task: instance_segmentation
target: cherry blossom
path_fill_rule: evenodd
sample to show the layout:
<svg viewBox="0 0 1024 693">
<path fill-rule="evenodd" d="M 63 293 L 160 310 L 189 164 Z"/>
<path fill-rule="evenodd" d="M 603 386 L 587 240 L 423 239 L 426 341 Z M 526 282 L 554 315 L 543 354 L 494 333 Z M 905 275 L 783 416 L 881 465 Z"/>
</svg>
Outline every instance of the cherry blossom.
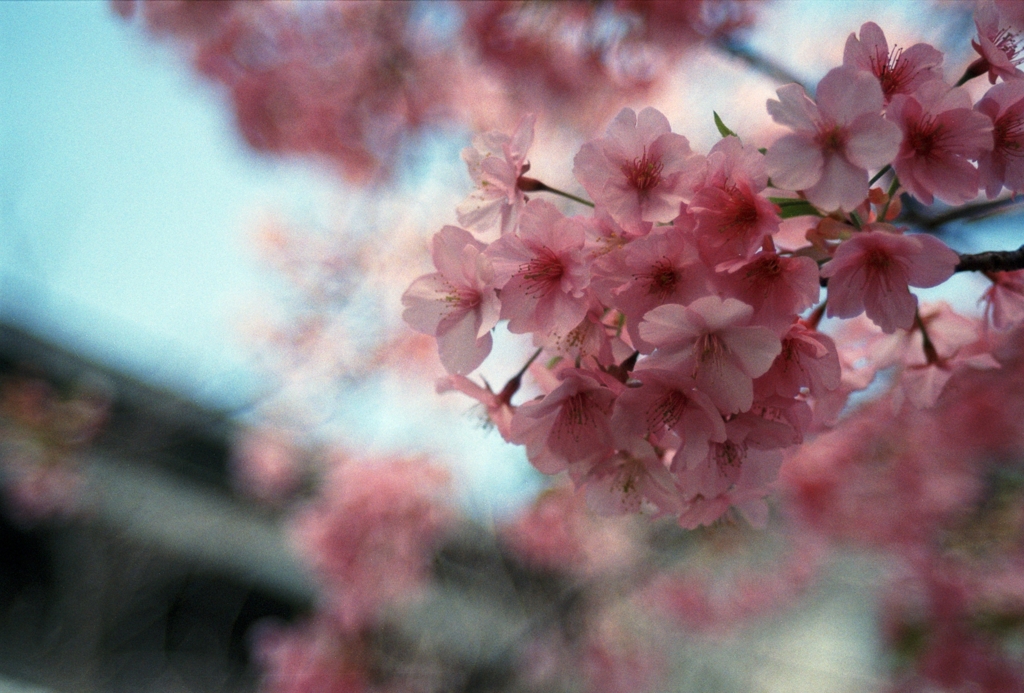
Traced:
<svg viewBox="0 0 1024 693">
<path fill-rule="evenodd" d="M 778 231 L 780 220 L 776 206 L 759 194 L 765 189 L 768 179 L 764 155 L 753 145 L 743 146 L 736 136 L 728 136 L 719 141 L 708 154 L 704 178 L 687 209 L 695 222 L 694 234 L 698 238 L 703 256 L 712 264 L 749 258 L 761 247 L 764 238 Z"/>
<path fill-rule="evenodd" d="M 1024 269 L 1011 272 L 991 273 L 987 275 L 992 282 L 991 286 L 986 290 L 981 300 L 985 303 L 985 314 L 996 329 L 1005 330 L 1016 326 L 1024 321 Z"/>
<path fill-rule="evenodd" d="M 737 299 L 754 307 L 752 322 L 781 331 L 786 329 L 796 316 L 817 303 L 820 292 L 820 288 L 817 264 L 811 258 L 784 256 L 772 251 L 766 251 L 756 255 L 747 263 L 733 266 L 730 271 L 717 274 L 713 282 L 723 296 Z"/>
<path fill-rule="evenodd" d="M 512 231 L 516 225 L 519 214 L 526 203 L 525 196 L 519 185 L 519 177 L 530 168 L 525 159 L 533 139 L 536 116 L 532 114 L 522 117 L 511 136 L 495 131 L 474 139 L 474 146 L 463 150 L 462 155 L 476 188 L 456 209 L 460 224 L 471 230 L 485 232 L 498 228 L 501 235 Z"/>
<path fill-rule="evenodd" d="M 901 182 L 913 195 L 926 204 L 931 204 L 936 197 L 950 204 L 963 204 L 978 195 L 978 171 L 968 160 L 976 160 L 992 148 L 992 123 L 988 118 L 973 110 L 969 93 L 963 88 L 951 89 L 941 81 L 934 80 L 925 83 L 912 95 L 895 95 L 888 106 L 886 117 L 898 125 L 903 134 L 903 141 L 898 154 L 891 162 Z"/>
<path fill-rule="evenodd" d="M 294 520 L 293 535 L 325 587 L 329 611 L 343 631 L 354 632 L 376 617 L 379 610 L 389 601 L 410 598 L 425 578 L 431 546 L 452 518 L 447 475 L 441 470 L 419 461 L 390 460 L 376 463 L 347 461 L 334 470 L 321 497 L 302 511 Z"/>
<path fill-rule="evenodd" d="M 585 229 L 579 221 L 566 217 L 547 201 L 531 200 L 525 208 L 517 231 L 503 236 L 486 249 L 494 268 L 494 285 L 501 290 L 500 319 L 509 319 L 509 330 L 515 333 L 538 332 L 543 333 L 560 332 L 564 334 L 575 328 L 588 312 L 589 298 L 590 269 L 584 261 Z"/>
<path fill-rule="evenodd" d="M 436 389 L 439 394 L 450 391 L 458 391 L 478 401 L 484 408 L 486 423 L 495 427 L 505 440 L 509 440 L 511 420 L 513 410 L 510 401 L 510 396 L 503 392 L 495 393 L 486 385 L 482 387 L 462 375 L 453 375 L 437 380 Z"/>
<path fill-rule="evenodd" d="M 419 277 L 401 297 L 406 308 L 403 317 L 414 329 L 437 337 L 441 362 L 451 374 L 465 374 L 475 369 L 489 355 L 492 345 L 490 331 L 497 323 L 500 305 L 494 290 L 494 272 L 487 257 L 482 252 L 486 246 L 458 227 L 446 226 L 433 238 L 433 260 L 439 272 Z"/>
<path fill-rule="evenodd" d="M 752 379 L 766 373 L 781 350 L 780 339 L 768 328 L 748 325 L 754 308 L 737 300 L 709 296 L 697 300 L 688 306 L 664 305 L 649 311 L 638 328 L 641 336 L 657 348 L 647 363 L 652 367 L 673 368 L 692 374 L 700 390 L 706 394 L 724 414 L 749 410 L 753 401 Z"/>
<path fill-rule="evenodd" d="M 653 350 L 640 336 L 637 328 L 644 315 L 654 307 L 668 303 L 686 304 L 710 293 L 710 273 L 699 258 L 696 245 L 691 235 L 674 226 L 673 231 L 653 234 L 636 240 L 624 247 L 607 254 L 594 263 L 593 286 L 606 305 L 617 308 L 625 315 L 627 331 L 635 347 L 646 351 Z"/>
<path fill-rule="evenodd" d="M 675 370 L 645 368 L 634 371 L 634 375 L 640 386 L 624 390 L 616 401 L 612 424 L 620 439 L 625 440 L 644 438 L 659 445 L 678 449 L 672 463 L 673 469 L 685 467 L 707 455 L 709 441 L 723 442 L 725 438 L 725 429 L 722 419 L 710 398 L 698 389 L 695 381 Z"/>
<path fill-rule="evenodd" d="M 824 210 L 854 210 L 868 195 L 868 169 L 878 168 L 890 162 L 899 149 L 900 132 L 880 116 L 885 99 L 877 79 L 851 66 L 832 69 L 818 84 L 816 103 L 808 98 L 802 87 L 794 84 L 783 86 L 777 92 L 780 100 L 768 100 L 768 110 L 774 121 L 795 131 L 777 140 L 768 150 L 766 164 L 774 185 L 784 189 L 801 191 L 812 204 Z"/>
<path fill-rule="evenodd" d="M 605 515 L 634 514 L 649 508 L 656 509 L 652 514 L 677 514 L 682 509 L 674 478 L 661 456 L 647 441 L 635 437 L 628 445 L 622 446 L 613 454 L 593 465 L 583 465 L 585 471 L 576 482 L 577 487 L 584 489 L 589 507 Z"/>
<path fill-rule="evenodd" d="M 562 385 L 538 401 L 523 404 L 518 407 L 511 421 L 511 441 L 525 445 L 530 462 L 540 471 L 551 474 L 564 470 L 571 464 L 596 462 L 612 452 L 614 443 L 610 420 L 613 402 L 617 393 L 610 389 L 609 382 L 592 373 L 577 369 L 564 371 Z"/>
<path fill-rule="evenodd" d="M 829 336 L 810 329 L 799 321 L 793 323 L 782 339 L 782 350 L 770 369 L 754 383 L 756 394 L 761 397 L 775 395 L 792 398 L 800 394 L 805 388 L 812 395 L 824 395 L 838 388 L 841 381 L 841 367 L 835 343 Z"/>
<path fill-rule="evenodd" d="M 991 88 L 975 106 L 976 110 L 988 116 L 993 124 L 993 149 L 982 153 L 978 160 L 980 183 L 990 200 L 995 198 L 1005 186 L 1014 194 L 1024 191 L 1024 80 L 1019 79 L 1002 83 Z"/>
<path fill-rule="evenodd" d="M 843 65 L 871 72 L 880 81 L 886 104 L 895 94 L 911 94 L 924 82 L 935 79 L 942 79 L 941 65 L 943 61 L 942 53 L 928 44 L 918 43 L 905 50 L 895 47 L 890 49 L 882 29 L 872 21 L 861 25 L 859 38 L 853 33 L 848 37 L 844 52 Z"/>
<path fill-rule="evenodd" d="M 607 130 L 606 137 L 586 143 L 575 157 L 573 173 L 595 202 L 606 207 L 613 218 L 628 230 L 635 230 L 644 222 L 670 222 L 678 215 L 680 204 L 692 197 L 694 181 L 704 157 L 692 153 L 687 138 L 672 132 L 666 117 L 656 109 L 646 108 L 638 114 L 627 108 L 620 112 Z"/>
<path fill-rule="evenodd" d="M 1017 66 L 1022 60 L 1018 33 L 1006 25 L 997 6 L 990 2 L 980 2 L 975 12 L 974 19 L 977 30 L 977 41 L 972 40 L 971 45 L 981 56 L 976 65 L 972 65 L 977 74 L 988 73 L 990 83 L 994 84 L 1000 76 L 1003 80 L 1018 79 L 1024 76 Z"/>
<path fill-rule="evenodd" d="M 726 423 L 727 439 L 721 442 L 712 443 L 706 458 L 680 472 L 679 487 L 687 507 L 680 516 L 680 524 L 687 528 L 711 523 L 735 506 L 754 527 L 765 527 L 768 511 L 764 498 L 770 491 L 770 484 L 776 479 L 783 455 L 777 450 L 760 450 L 747 441 L 750 430 L 746 421 L 739 419 Z"/>
<path fill-rule="evenodd" d="M 829 279 L 828 316 L 851 318 L 863 312 L 885 332 L 890 333 L 898 328 L 909 329 L 913 323 L 918 299 L 909 290 L 909 286 L 926 288 L 938 285 L 951 277 L 960 257 L 935 237 L 922 234 L 908 236 L 886 230 L 870 230 L 858 234 L 839 246 L 832 260 L 822 267 L 821 275 Z"/>
</svg>

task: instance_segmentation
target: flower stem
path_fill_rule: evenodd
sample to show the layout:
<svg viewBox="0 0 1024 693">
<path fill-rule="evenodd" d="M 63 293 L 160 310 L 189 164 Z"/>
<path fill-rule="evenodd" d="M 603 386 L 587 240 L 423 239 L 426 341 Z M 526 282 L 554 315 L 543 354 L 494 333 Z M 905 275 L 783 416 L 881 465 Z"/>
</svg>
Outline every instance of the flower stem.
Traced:
<svg viewBox="0 0 1024 693">
<path fill-rule="evenodd" d="M 989 62 L 983 57 L 977 59 L 969 65 L 961 77 L 954 86 L 957 87 L 961 86 L 972 79 L 986 73 L 989 69 Z"/>
<path fill-rule="evenodd" d="M 887 199 L 878 218 L 883 222 L 886 220 L 886 216 L 893 197 L 896 193 L 900 185 L 898 177 L 894 174 L 893 178 L 887 193 Z"/>
<path fill-rule="evenodd" d="M 508 381 L 499 394 L 499 399 L 505 403 L 510 404 L 511 397 L 517 392 L 521 384 L 522 377 L 528 369 L 543 351 L 543 347 L 537 349 L 520 370 Z"/>
<path fill-rule="evenodd" d="M 923 350 L 929 365 L 939 363 L 939 357 L 936 348 L 932 342 L 918 310 L 915 310 L 915 326 L 920 330 L 922 337 L 922 342 Z"/>
<path fill-rule="evenodd" d="M 817 330 L 821 320 L 825 313 L 827 305 L 827 297 L 816 307 L 804 322 L 809 329 Z"/>
<path fill-rule="evenodd" d="M 564 191 L 552 187 L 536 179 L 520 176 L 517 182 L 517 187 L 526 192 L 547 192 L 561 196 L 592 208 L 594 207 L 594 203 Z"/>
<path fill-rule="evenodd" d="M 887 164 L 880 170 L 870 179 L 868 183 L 869 187 L 875 183 L 886 173 L 891 170 L 891 164 Z"/>
</svg>

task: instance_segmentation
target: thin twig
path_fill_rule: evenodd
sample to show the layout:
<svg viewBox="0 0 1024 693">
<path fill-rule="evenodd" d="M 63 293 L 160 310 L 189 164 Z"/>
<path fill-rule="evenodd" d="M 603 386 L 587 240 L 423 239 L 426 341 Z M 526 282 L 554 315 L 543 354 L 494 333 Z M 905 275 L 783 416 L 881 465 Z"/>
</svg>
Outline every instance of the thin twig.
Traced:
<svg viewBox="0 0 1024 693">
<path fill-rule="evenodd" d="M 536 179 L 520 176 L 517 182 L 517 187 L 524 192 L 547 192 L 561 196 L 592 208 L 594 207 L 594 203 L 562 190 L 554 188 Z"/>
<path fill-rule="evenodd" d="M 970 219 L 982 217 L 992 212 L 1024 203 L 1024 197 L 1009 197 L 967 205 L 930 217 L 924 215 L 905 206 L 900 220 L 923 230 L 931 231 L 951 222 L 963 219 Z"/>
<path fill-rule="evenodd" d="M 759 53 L 749 46 L 730 39 L 726 37 L 712 44 L 727 54 L 743 61 L 756 71 L 769 77 L 781 84 L 795 83 L 803 87 L 809 95 L 813 95 L 813 90 L 806 85 L 803 81 L 787 69 L 770 58 Z"/>
</svg>

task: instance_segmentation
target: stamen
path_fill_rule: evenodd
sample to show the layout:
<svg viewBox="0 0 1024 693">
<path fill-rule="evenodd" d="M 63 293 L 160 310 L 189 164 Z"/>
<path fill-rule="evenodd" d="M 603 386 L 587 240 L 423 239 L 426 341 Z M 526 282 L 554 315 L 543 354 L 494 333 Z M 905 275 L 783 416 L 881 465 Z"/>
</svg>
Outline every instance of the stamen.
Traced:
<svg viewBox="0 0 1024 693">
<path fill-rule="evenodd" d="M 622 166 L 622 171 L 631 187 L 637 190 L 642 198 L 647 196 L 648 192 L 660 184 L 663 165 L 660 159 L 649 158 L 645 147 L 641 156 Z"/>
<path fill-rule="evenodd" d="M 647 295 L 653 295 L 661 299 L 665 299 L 674 292 L 679 279 L 677 272 L 668 258 L 663 257 L 646 273 L 634 276 L 634 280 L 646 282 L 648 287 Z"/>
<path fill-rule="evenodd" d="M 1019 34 L 1002 27 L 992 40 L 996 47 L 1006 55 L 1009 62 L 1014 65 L 1018 65 L 1024 61 L 1024 56 L 1020 55 L 1022 47 L 1018 40 Z"/>
<path fill-rule="evenodd" d="M 893 95 L 908 92 L 910 84 L 917 75 L 918 70 L 913 70 L 910 62 L 902 57 L 903 49 L 894 46 L 892 50 L 887 53 L 877 48 L 875 55 L 870 58 L 873 73 L 880 81 L 887 102 Z"/>
<path fill-rule="evenodd" d="M 655 433 L 665 429 L 671 429 L 679 422 L 688 399 L 683 393 L 675 389 L 667 393 L 648 410 L 647 417 L 648 432 Z"/>
<path fill-rule="evenodd" d="M 565 273 L 565 269 L 560 259 L 549 250 L 545 248 L 536 256 L 527 263 L 520 265 L 518 272 L 528 284 L 525 293 L 529 295 L 539 295 L 547 293 L 559 282 Z"/>
<path fill-rule="evenodd" d="M 556 420 L 556 424 L 553 432 L 556 438 L 561 439 L 566 435 L 578 444 L 586 427 L 592 429 L 597 426 L 589 399 L 585 393 L 578 393 L 566 399 Z"/>
<path fill-rule="evenodd" d="M 815 137 L 815 144 L 821 149 L 823 154 L 840 154 L 844 152 L 847 144 L 847 133 L 838 125 L 829 123 L 820 127 Z"/>
<path fill-rule="evenodd" d="M 994 142 L 994 149 L 1005 156 L 1016 157 L 1024 156 L 1024 116 L 1018 111 L 1009 111 L 995 121 L 993 132 Z"/>
<path fill-rule="evenodd" d="M 906 137 L 907 145 L 913 150 L 917 156 L 925 158 L 932 158 L 944 149 L 944 141 L 948 135 L 943 126 L 935 121 L 934 117 L 929 115 L 910 125 Z"/>
</svg>

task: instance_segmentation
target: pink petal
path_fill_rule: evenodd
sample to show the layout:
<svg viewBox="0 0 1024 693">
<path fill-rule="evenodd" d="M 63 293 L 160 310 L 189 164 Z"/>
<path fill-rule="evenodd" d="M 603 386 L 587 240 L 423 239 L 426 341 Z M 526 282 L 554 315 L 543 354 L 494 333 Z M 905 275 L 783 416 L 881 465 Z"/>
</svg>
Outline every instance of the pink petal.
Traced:
<svg viewBox="0 0 1024 693">
<path fill-rule="evenodd" d="M 878 168 L 890 163 L 898 155 L 903 135 L 898 125 L 874 114 L 864 114 L 853 121 L 848 128 L 849 137 L 846 147 L 847 158 L 855 165 L 867 169 Z"/>
<path fill-rule="evenodd" d="M 804 131 L 783 136 L 769 148 L 765 158 L 766 168 L 774 186 L 788 190 L 803 190 L 809 188 L 820 180 L 824 165 L 824 158 L 819 147 L 815 143 L 812 136 Z"/>
<path fill-rule="evenodd" d="M 646 313 L 638 328 L 639 333 L 644 340 L 656 346 L 665 346 L 682 343 L 693 342 L 703 330 L 704 324 L 694 325 L 685 306 L 674 304 L 666 304 L 658 307 Z"/>
<path fill-rule="evenodd" d="M 907 235 L 921 245 L 921 253 L 915 256 L 909 270 L 909 284 L 916 287 L 927 288 L 936 286 L 944 282 L 952 276 L 955 268 L 960 262 L 959 255 L 934 236 L 923 234 Z"/>
<path fill-rule="evenodd" d="M 768 100 L 767 109 L 774 121 L 797 131 L 816 131 L 818 122 L 820 118 L 818 107 L 806 94 L 805 90 L 798 84 L 787 84 L 777 90 L 778 100 Z"/>
<path fill-rule="evenodd" d="M 827 119 L 839 125 L 845 125 L 850 123 L 862 114 L 880 114 L 884 104 L 884 97 L 878 80 L 871 74 L 852 67 L 840 67 L 830 70 L 818 84 L 816 95 L 819 111 Z"/>
<path fill-rule="evenodd" d="M 492 339 L 489 332 L 477 339 L 477 315 L 468 311 L 446 327 L 447 329 L 440 329 L 437 336 L 439 355 L 442 364 L 448 372 L 454 375 L 464 375 L 476 369 L 490 353 L 492 346 Z"/>
<path fill-rule="evenodd" d="M 453 293 L 453 286 L 438 273 L 434 273 L 417 278 L 402 296 L 402 302 L 405 307 L 403 314 L 403 320 L 416 330 L 426 334 L 435 334 L 438 326 L 444 318 L 451 313 L 451 304 L 444 299 Z"/>
<path fill-rule="evenodd" d="M 734 327 L 721 330 L 719 334 L 722 340 L 728 347 L 733 355 L 739 362 L 746 373 L 752 377 L 759 377 L 768 371 L 775 359 L 781 352 L 781 341 L 774 333 L 763 327 L 753 326 L 751 327 Z"/>
<path fill-rule="evenodd" d="M 868 175 L 866 170 L 852 164 L 840 156 L 834 155 L 826 159 L 821 178 L 818 183 L 804 191 L 806 198 L 814 205 L 825 211 L 833 211 L 839 209 L 850 211 L 854 209 L 866 199 L 868 192 Z"/>
</svg>

